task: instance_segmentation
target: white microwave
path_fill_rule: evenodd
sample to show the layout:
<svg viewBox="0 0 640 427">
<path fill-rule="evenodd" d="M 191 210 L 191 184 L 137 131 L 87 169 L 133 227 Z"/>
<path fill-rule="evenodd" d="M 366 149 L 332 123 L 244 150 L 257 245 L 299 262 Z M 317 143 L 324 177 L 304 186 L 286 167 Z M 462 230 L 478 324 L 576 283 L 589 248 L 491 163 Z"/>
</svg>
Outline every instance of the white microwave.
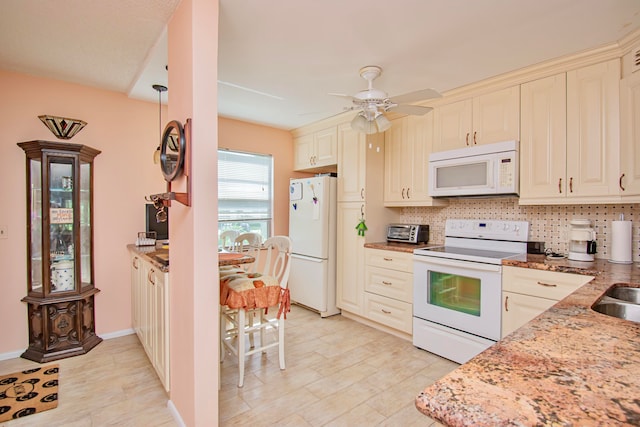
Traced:
<svg viewBox="0 0 640 427">
<path fill-rule="evenodd" d="M 431 197 L 458 197 L 504 195 L 519 195 L 519 141 L 506 141 L 497 143 L 475 146 L 441 152 L 432 153 L 429 158 L 429 188 Z"/>
</svg>

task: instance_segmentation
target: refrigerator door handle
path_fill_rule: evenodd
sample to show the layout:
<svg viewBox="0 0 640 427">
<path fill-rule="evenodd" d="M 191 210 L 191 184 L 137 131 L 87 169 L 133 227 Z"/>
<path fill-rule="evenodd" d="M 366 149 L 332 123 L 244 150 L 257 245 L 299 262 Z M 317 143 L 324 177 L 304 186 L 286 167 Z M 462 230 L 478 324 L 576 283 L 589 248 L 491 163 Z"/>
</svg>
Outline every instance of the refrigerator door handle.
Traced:
<svg viewBox="0 0 640 427">
<path fill-rule="evenodd" d="M 307 256 L 298 254 L 292 254 L 291 257 L 294 258 L 301 259 L 314 262 L 320 263 L 326 260 L 321 258 L 311 257 Z"/>
</svg>

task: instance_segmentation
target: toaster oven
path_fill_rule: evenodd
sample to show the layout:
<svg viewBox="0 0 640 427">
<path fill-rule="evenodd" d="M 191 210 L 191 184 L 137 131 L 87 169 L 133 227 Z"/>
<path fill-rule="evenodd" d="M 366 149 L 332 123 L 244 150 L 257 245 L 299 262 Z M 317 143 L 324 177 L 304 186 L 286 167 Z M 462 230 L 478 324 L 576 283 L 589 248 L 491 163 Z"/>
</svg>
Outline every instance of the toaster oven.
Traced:
<svg viewBox="0 0 640 427">
<path fill-rule="evenodd" d="M 387 228 L 387 242 L 399 242 L 415 244 L 428 242 L 429 234 L 429 225 L 413 224 L 389 224 Z"/>
</svg>

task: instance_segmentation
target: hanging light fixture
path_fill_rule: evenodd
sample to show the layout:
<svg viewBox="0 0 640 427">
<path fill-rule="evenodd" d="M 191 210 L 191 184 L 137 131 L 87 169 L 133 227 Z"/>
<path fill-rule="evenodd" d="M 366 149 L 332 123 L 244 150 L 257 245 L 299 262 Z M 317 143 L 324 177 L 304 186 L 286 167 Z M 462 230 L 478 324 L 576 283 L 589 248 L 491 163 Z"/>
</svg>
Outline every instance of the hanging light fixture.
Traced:
<svg viewBox="0 0 640 427">
<path fill-rule="evenodd" d="M 373 134 L 379 132 L 383 132 L 387 130 L 391 127 L 391 123 L 378 108 L 375 103 L 370 103 L 352 120 L 351 125 L 352 129 L 356 131 L 368 134 Z"/>
<path fill-rule="evenodd" d="M 155 84 L 151 87 L 158 92 L 159 114 L 159 130 L 158 145 L 156 149 L 153 154 L 153 160 L 154 164 L 158 164 L 160 161 L 161 148 L 160 146 L 162 138 L 162 96 L 162 92 L 166 92 L 168 89 L 167 87 L 159 84 Z"/>
</svg>

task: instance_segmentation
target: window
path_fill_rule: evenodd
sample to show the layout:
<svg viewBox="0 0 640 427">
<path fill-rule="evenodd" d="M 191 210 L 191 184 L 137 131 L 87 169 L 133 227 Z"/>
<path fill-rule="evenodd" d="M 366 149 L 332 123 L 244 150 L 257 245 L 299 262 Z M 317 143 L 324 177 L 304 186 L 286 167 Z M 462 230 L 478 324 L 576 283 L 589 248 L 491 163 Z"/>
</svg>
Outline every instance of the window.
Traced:
<svg viewBox="0 0 640 427">
<path fill-rule="evenodd" d="M 235 230 L 239 232 L 255 232 L 261 235 L 263 241 L 270 236 L 272 220 L 273 168 L 273 160 L 271 155 L 265 155 L 226 150 L 218 150 L 218 209 L 219 233 L 225 230 Z"/>
</svg>

